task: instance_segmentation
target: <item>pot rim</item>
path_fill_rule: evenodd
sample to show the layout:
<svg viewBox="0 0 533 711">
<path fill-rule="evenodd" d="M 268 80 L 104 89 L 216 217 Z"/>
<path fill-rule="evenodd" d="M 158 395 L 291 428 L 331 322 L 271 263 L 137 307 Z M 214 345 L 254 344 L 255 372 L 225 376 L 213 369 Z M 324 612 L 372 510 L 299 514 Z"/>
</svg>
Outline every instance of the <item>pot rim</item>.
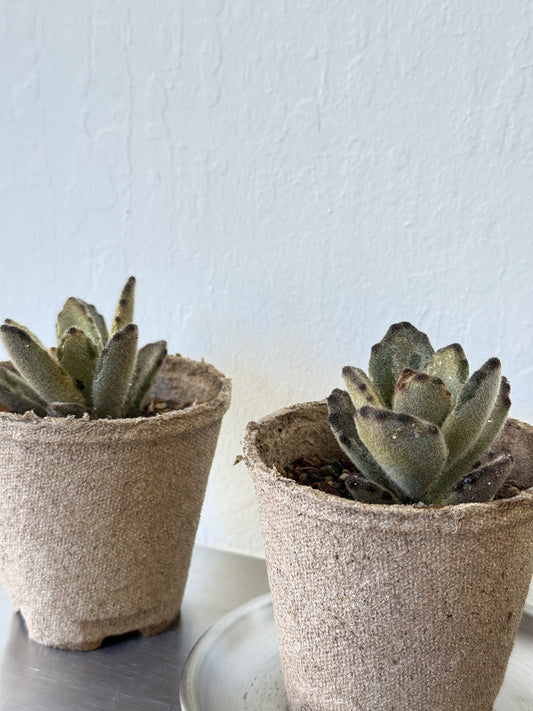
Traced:
<svg viewBox="0 0 533 711">
<path fill-rule="evenodd" d="M 179 410 L 174 410 L 148 417 L 142 416 L 131 418 L 99 418 L 91 420 L 85 417 L 80 418 L 70 415 L 64 417 L 38 416 L 32 410 L 21 414 L 10 412 L 0 412 L 0 426 L 9 427 L 10 424 L 21 426 L 30 436 L 36 429 L 45 429 L 51 433 L 64 434 L 68 432 L 77 433 L 81 431 L 86 437 L 90 434 L 104 436 L 112 430 L 123 429 L 134 430 L 136 437 L 143 429 L 150 428 L 153 424 L 174 426 L 180 423 L 189 425 L 191 421 L 199 417 L 205 418 L 205 414 L 212 413 L 213 417 L 222 416 L 229 408 L 231 397 L 231 380 L 209 363 L 186 358 L 179 354 L 169 355 L 165 359 L 165 365 L 173 371 L 181 369 L 189 376 L 195 377 L 204 375 L 218 383 L 219 389 L 215 396 L 207 400 Z"/>
<path fill-rule="evenodd" d="M 520 494 L 510 498 L 491 501 L 457 504 L 441 506 L 420 504 L 371 504 L 332 495 L 299 483 L 282 475 L 275 466 L 268 466 L 261 456 L 258 441 L 265 427 L 277 427 L 280 419 L 303 411 L 326 406 L 326 399 L 299 403 L 280 409 L 258 420 L 248 423 L 243 441 L 243 452 L 246 465 L 269 484 L 284 488 L 287 498 L 299 501 L 303 512 L 309 511 L 310 515 L 331 520 L 337 513 L 345 519 L 346 513 L 351 510 L 356 515 L 374 516 L 378 520 L 388 519 L 392 516 L 403 522 L 414 521 L 419 517 L 448 518 L 456 522 L 465 516 L 478 515 L 497 519 L 498 515 L 516 508 L 523 507 L 525 511 L 533 513 L 533 487 L 523 490 Z M 520 425 L 520 421 L 512 420 Z"/>
</svg>

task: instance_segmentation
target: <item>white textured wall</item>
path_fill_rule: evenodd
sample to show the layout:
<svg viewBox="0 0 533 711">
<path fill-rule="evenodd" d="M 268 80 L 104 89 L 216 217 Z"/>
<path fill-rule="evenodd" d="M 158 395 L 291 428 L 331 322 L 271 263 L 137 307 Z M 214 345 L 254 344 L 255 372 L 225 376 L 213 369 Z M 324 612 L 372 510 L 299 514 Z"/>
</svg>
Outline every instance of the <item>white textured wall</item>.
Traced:
<svg viewBox="0 0 533 711">
<path fill-rule="evenodd" d="M 167 337 L 171 351 L 211 361 L 234 379 L 234 400 L 222 431 L 199 534 L 200 542 L 260 554 L 261 545 L 252 492 L 244 466 L 232 466 L 246 421 L 293 402 L 321 398 L 340 383 L 340 369 L 346 363 L 366 365 L 370 347 L 394 320 L 413 320 L 439 346 L 455 340 L 462 342 L 473 366 L 499 354 L 513 386 L 513 414 L 533 418 L 532 316 L 533 12 L 529 0 L 446 2 L 431 0 L 295 0 L 156 0 L 149 2 L 126 0 L 0 0 L 0 213 L 3 285 L 0 314 L 25 323 L 51 343 L 54 317 L 68 294 L 94 300 L 110 315 L 122 281 L 131 273 L 138 275 L 138 321 L 143 341 Z"/>
</svg>

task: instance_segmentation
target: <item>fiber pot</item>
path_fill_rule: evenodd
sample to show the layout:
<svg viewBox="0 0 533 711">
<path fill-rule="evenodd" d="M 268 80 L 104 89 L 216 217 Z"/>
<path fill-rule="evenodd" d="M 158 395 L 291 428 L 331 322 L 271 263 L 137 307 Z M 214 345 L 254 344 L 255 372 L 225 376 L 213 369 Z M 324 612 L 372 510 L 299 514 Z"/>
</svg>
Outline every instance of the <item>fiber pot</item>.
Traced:
<svg viewBox="0 0 533 711">
<path fill-rule="evenodd" d="M 244 442 L 245 459 L 254 481 L 263 535 L 282 665 L 290 711 L 490 711 L 502 683 L 533 570 L 533 488 L 511 499 L 482 504 L 466 504 L 437 508 L 402 505 L 371 505 L 331 496 L 283 477 L 277 470 L 301 456 L 339 457 L 341 453 L 329 427 L 325 402 L 313 402 L 284 409 L 248 426 Z M 531 440 L 531 428 L 513 421 L 514 436 L 507 438 L 507 448 L 513 451 L 513 437 L 520 447 Z M 531 481 L 530 470 L 521 479 Z"/>
<path fill-rule="evenodd" d="M 230 405 L 230 381 L 210 365 L 176 356 L 168 356 L 150 394 L 180 403 L 193 402 L 192 406 L 152 417 L 89 420 L 0 413 L 0 578 L 16 609 L 22 613 L 31 639 L 46 645 L 68 649 L 92 649 L 98 647 L 106 636 L 137 630 L 148 636 L 165 630 L 179 613 L 209 472 L 223 415 Z"/>
</svg>

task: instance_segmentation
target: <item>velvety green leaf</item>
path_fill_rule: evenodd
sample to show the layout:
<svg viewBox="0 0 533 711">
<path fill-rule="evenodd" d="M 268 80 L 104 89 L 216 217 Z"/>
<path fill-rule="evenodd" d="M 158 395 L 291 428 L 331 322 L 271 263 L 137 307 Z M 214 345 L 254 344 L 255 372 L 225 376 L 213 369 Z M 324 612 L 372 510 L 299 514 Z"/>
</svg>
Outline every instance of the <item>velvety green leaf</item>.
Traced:
<svg viewBox="0 0 533 711">
<path fill-rule="evenodd" d="M 510 474 L 513 464 L 513 458 L 507 454 L 503 454 L 470 472 L 466 477 L 462 478 L 452 491 L 442 498 L 441 504 L 446 505 L 479 502 L 487 502 L 492 500 Z"/>
<path fill-rule="evenodd" d="M 348 391 L 353 403 L 356 408 L 371 404 L 380 407 L 384 406 L 379 396 L 372 383 L 364 371 L 358 368 L 350 366 L 345 366 L 342 371 L 342 375 Z"/>
<path fill-rule="evenodd" d="M 357 431 L 354 419 L 355 411 L 351 398 L 347 392 L 339 389 L 334 389 L 328 398 L 328 420 L 334 434 L 340 446 L 361 473 L 369 480 L 381 487 L 391 492 L 394 497 L 401 501 L 405 498 L 401 492 L 378 464 L 362 442 Z"/>
<path fill-rule="evenodd" d="M 484 428 L 494 407 L 500 386 L 501 374 L 501 364 L 497 358 L 491 358 L 478 370 L 471 376 L 458 394 L 456 404 L 442 425 L 441 429 L 449 450 L 447 469 L 449 468 L 471 449 L 473 443 L 477 440 Z"/>
<path fill-rule="evenodd" d="M 167 353 L 166 341 L 159 341 L 159 342 L 148 344 L 139 350 L 135 366 L 132 382 L 126 399 L 125 412 L 127 417 L 134 417 L 139 415 L 145 397 L 150 387 L 154 381 L 163 363 Z"/>
<path fill-rule="evenodd" d="M 47 348 L 42 342 L 30 329 L 23 325 L 22 325 L 11 319 L 5 319 L 4 323 L 11 326 L 16 327 L 25 332 L 37 343 L 44 349 L 46 350 Z"/>
<path fill-rule="evenodd" d="M 502 375 L 495 403 L 487 421 L 474 445 L 467 454 L 473 463 L 489 448 L 500 432 L 505 422 L 511 406 L 510 393 L 510 385 L 506 377 Z"/>
<path fill-rule="evenodd" d="M 124 416 L 124 404 L 130 385 L 135 365 L 137 352 L 138 329 L 136 325 L 130 323 L 123 329 L 115 333 L 101 352 L 95 368 L 92 390 L 92 399 L 93 407 L 99 417 L 108 417 L 115 418 Z"/>
<path fill-rule="evenodd" d="M 386 407 L 390 407 L 396 382 L 403 371 L 408 368 L 415 370 L 423 370 L 433 355 L 434 350 L 426 334 L 421 332 L 407 321 L 391 325 L 382 341 L 372 347 L 369 365 L 369 375 Z"/>
<path fill-rule="evenodd" d="M 440 426 L 451 410 L 453 397 L 440 378 L 431 376 L 423 372 L 406 369 L 400 376 L 396 384 L 391 408 L 396 412 L 403 412 Z"/>
<path fill-rule="evenodd" d="M 128 280 L 123 288 L 115 313 L 111 328 L 111 337 L 133 321 L 134 306 L 135 286 L 136 280 L 132 275 Z"/>
<path fill-rule="evenodd" d="M 59 362 L 81 387 L 89 404 L 91 401 L 91 389 L 94 371 L 99 354 L 98 349 L 85 332 L 73 326 L 68 329 L 64 334 L 60 342 L 57 352 L 57 358 Z"/>
<path fill-rule="evenodd" d="M 352 499 L 363 503 L 380 504 L 391 505 L 389 504 L 399 503 L 395 497 L 388 491 L 380 487 L 359 475 L 348 473 L 340 477 Z"/>
<path fill-rule="evenodd" d="M 385 473 L 411 501 L 419 501 L 442 472 L 446 460 L 447 452 L 446 445 L 439 429 L 434 425 L 407 414 L 393 412 L 368 406 L 356 410 L 355 416 L 356 428 L 362 442 Z"/>
<path fill-rule="evenodd" d="M 425 368 L 425 372 L 442 380 L 454 398 L 467 380 L 469 375 L 469 364 L 463 349 L 460 344 L 454 343 L 436 351 Z"/>
<path fill-rule="evenodd" d="M 100 331 L 86 303 L 74 297 L 70 297 L 65 303 L 61 311 L 58 316 L 56 329 L 57 333 L 57 341 L 59 346 L 65 333 L 69 328 L 74 327 L 84 332 L 92 341 L 99 351 L 102 349 L 103 343 Z"/>
<path fill-rule="evenodd" d="M 84 301 L 80 300 L 86 307 L 90 314 L 93 318 L 100 334 L 102 344 L 105 345 L 109 339 L 109 335 L 106 323 L 104 318 L 97 310 L 95 306 Z"/>
<path fill-rule="evenodd" d="M 23 413 L 32 410 L 39 416 L 44 416 L 46 413 L 46 402 L 32 389 L 14 372 L 4 366 L 0 366 L 0 403 L 17 413 Z"/>
<path fill-rule="evenodd" d="M 447 464 L 443 473 L 442 481 L 436 483 L 435 496 L 440 495 L 452 487 L 458 481 L 467 474 L 475 463 L 490 446 L 496 438 L 504 424 L 511 405 L 510 396 L 510 385 L 506 378 L 502 376 L 495 404 L 479 436 L 470 444 L 468 449 L 456 462 Z"/>
<path fill-rule="evenodd" d="M 21 376 L 32 389 L 46 402 L 55 401 L 77 402 L 81 404 L 85 403 L 84 397 L 74 380 L 45 347 L 27 331 L 9 324 L 3 324 L 0 328 L 0 335 L 12 362 Z"/>
</svg>

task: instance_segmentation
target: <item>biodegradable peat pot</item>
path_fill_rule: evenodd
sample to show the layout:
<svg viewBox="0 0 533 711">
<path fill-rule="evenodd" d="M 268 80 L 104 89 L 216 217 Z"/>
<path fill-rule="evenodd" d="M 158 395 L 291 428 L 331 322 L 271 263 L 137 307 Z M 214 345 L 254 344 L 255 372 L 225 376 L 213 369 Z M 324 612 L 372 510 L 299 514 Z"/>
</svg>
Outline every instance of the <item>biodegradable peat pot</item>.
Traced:
<svg viewBox="0 0 533 711">
<path fill-rule="evenodd" d="M 501 686 L 533 571 L 533 489 L 513 498 L 485 504 L 466 504 L 436 508 L 405 505 L 369 505 L 329 495 L 285 478 L 276 470 L 303 456 L 339 457 L 341 453 L 328 424 L 324 401 L 289 407 L 248 426 L 244 442 L 245 458 L 254 480 L 264 541 L 281 659 L 290 711 L 489 711 Z M 513 428 L 518 439 L 531 437 L 517 422 Z"/>
<path fill-rule="evenodd" d="M 180 403 L 193 402 L 192 406 L 152 417 L 86 420 L 0 413 L 0 578 L 15 607 L 24 617 L 30 638 L 42 644 L 67 649 L 94 649 L 108 636 L 138 630 L 149 636 L 164 630 L 179 613 L 208 477 L 222 418 L 230 403 L 230 382 L 212 366 L 175 356 L 168 356 L 150 394 Z"/>
</svg>

